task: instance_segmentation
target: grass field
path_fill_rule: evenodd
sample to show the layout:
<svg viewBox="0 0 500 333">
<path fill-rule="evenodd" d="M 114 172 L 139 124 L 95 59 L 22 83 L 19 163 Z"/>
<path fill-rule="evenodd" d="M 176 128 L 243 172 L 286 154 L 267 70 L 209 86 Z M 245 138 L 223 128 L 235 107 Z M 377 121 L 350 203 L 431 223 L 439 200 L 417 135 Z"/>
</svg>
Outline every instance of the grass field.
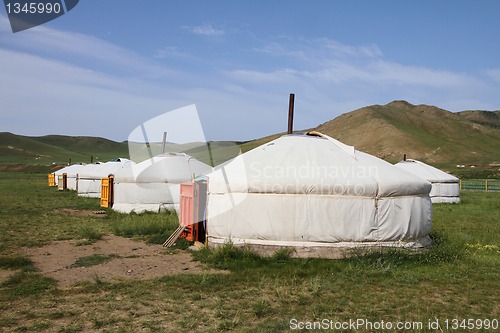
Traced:
<svg viewBox="0 0 500 333">
<path fill-rule="evenodd" d="M 0 327 L 3 331 L 32 332 L 40 331 L 55 332 L 217 332 L 226 331 L 249 332 L 286 332 L 308 322 L 332 320 L 334 324 L 364 319 L 364 324 L 356 329 L 345 327 L 347 332 L 370 331 L 368 324 L 403 322 L 413 327 L 405 331 L 429 332 L 446 331 L 454 332 L 471 331 L 459 326 L 469 324 L 461 319 L 500 320 L 500 193 L 462 192 L 462 203 L 453 205 L 434 205 L 432 237 L 436 244 L 430 251 L 414 254 L 398 251 L 360 255 L 343 260 L 289 259 L 285 251 L 268 258 L 261 258 L 250 252 L 226 246 L 216 251 L 206 250 L 196 252 L 192 255 L 207 266 L 229 270 L 230 274 L 181 275 L 131 282 L 104 282 L 97 279 L 65 289 L 58 288 L 55 281 L 40 274 L 28 258 L 22 256 L 21 248 L 39 246 L 56 240 L 75 239 L 90 242 L 107 234 L 135 237 L 158 243 L 166 239 L 176 226 L 176 217 L 171 214 L 122 215 L 108 211 L 105 217 L 61 214 L 60 209 L 83 210 L 98 210 L 98 199 L 78 198 L 75 193 L 47 188 L 45 175 L 21 173 L 0 173 L 0 271 L 13 272 L 11 276 L 0 280 Z M 83 266 L 110 259 L 92 257 L 76 264 Z M 440 330 L 429 329 L 429 322 L 441 323 Z"/>
</svg>

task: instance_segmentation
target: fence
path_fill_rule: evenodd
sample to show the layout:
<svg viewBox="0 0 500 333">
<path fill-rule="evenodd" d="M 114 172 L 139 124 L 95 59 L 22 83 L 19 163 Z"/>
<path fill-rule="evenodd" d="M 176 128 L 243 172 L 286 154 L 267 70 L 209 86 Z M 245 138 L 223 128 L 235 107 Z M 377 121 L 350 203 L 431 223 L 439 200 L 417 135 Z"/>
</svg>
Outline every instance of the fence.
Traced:
<svg viewBox="0 0 500 333">
<path fill-rule="evenodd" d="M 500 191 L 500 180 L 460 180 L 460 190 L 482 191 L 493 192 Z"/>
</svg>

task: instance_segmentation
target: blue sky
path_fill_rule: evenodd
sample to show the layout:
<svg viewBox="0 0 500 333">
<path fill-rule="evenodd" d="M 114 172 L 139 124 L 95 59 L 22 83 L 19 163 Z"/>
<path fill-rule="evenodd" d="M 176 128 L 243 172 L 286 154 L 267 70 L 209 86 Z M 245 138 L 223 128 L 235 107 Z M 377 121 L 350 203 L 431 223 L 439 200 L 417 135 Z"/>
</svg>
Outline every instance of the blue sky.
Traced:
<svg viewBox="0 0 500 333">
<path fill-rule="evenodd" d="M 0 130 L 26 135 L 43 135 L 52 134 L 100 136 L 119 141 L 125 140 L 134 128 L 149 119 L 174 109 L 195 103 L 207 140 L 247 140 L 287 130 L 288 95 L 295 92 L 295 129 L 312 127 L 360 107 L 402 99 L 414 104 L 430 104 L 452 111 L 473 109 L 500 110 L 500 1 L 489 0 L 477 1 L 331 1 L 278 1 L 166 1 L 82 0 L 75 8 L 63 16 L 38 27 L 12 34 L 4 6 L 0 10 Z"/>
</svg>

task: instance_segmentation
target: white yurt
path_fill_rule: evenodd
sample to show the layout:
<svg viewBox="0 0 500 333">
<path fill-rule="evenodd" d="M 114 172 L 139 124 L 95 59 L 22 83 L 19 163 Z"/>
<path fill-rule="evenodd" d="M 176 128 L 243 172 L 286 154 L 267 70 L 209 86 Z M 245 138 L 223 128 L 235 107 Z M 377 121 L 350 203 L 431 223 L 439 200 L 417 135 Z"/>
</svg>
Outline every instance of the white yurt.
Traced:
<svg viewBox="0 0 500 333">
<path fill-rule="evenodd" d="M 206 234 L 209 246 L 227 243 L 254 246 L 258 249 L 268 248 L 291 247 L 301 256 L 335 257 L 333 248 L 349 248 L 363 246 L 427 246 L 430 242 L 428 235 L 431 229 L 432 205 L 429 197 L 430 183 L 371 155 L 356 150 L 326 135 L 316 132 L 286 135 L 245 153 L 220 166 L 208 175 Z"/>
<path fill-rule="evenodd" d="M 124 158 L 118 158 L 105 163 L 91 164 L 84 168 L 80 169 L 77 175 L 77 184 L 76 188 L 79 196 L 101 198 L 101 184 L 102 178 L 106 178 L 111 175 L 113 175 L 123 169 L 131 166 L 135 162 Z"/>
<path fill-rule="evenodd" d="M 70 167 L 74 167 L 74 165 L 67 165 L 69 166 L 62 167 L 62 168 L 57 170 L 53 172 L 54 176 L 54 180 L 56 187 L 58 184 L 58 177 L 63 174 L 66 173 L 66 169 L 67 171 Z"/>
<path fill-rule="evenodd" d="M 67 176 L 67 188 L 69 189 L 76 190 L 76 176 L 80 171 L 84 169 L 87 164 L 73 164 L 68 166 L 54 172 L 55 176 L 55 182 L 57 186 L 58 184 L 58 179 L 60 175 L 66 174 Z"/>
<path fill-rule="evenodd" d="M 177 209 L 179 204 L 179 190 L 181 182 L 191 181 L 195 177 L 212 171 L 212 167 L 184 153 L 163 153 L 145 161 L 130 166 L 121 170 L 114 175 L 113 193 L 114 199 L 112 208 L 117 211 L 124 213 L 150 211 L 158 212 L 165 209 L 170 210 Z"/>
<path fill-rule="evenodd" d="M 430 193 L 431 201 L 434 203 L 456 203 L 460 202 L 460 184 L 458 178 L 434 167 L 417 160 L 410 159 L 406 159 L 394 165 L 400 168 L 422 178 L 430 182 L 432 186 Z"/>
<path fill-rule="evenodd" d="M 88 170 L 93 168 L 98 165 L 103 164 L 99 162 L 96 163 L 84 164 L 77 166 L 66 171 L 67 177 L 67 189 L 77 191 L 78 189 L 78 178 L 80 174 L 85 173 L 85 170 Z"/>
</svg>

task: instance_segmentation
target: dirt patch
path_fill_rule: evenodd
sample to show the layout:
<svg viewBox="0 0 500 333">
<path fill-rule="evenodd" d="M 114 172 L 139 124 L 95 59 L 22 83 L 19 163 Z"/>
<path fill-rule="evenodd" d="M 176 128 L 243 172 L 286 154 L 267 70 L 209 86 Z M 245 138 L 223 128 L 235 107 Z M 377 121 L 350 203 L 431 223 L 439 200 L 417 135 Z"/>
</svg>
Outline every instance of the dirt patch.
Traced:
<svg viewBox="0 0 500 333">
<path fill-rule="evenodd" d="M 90 245 L 77 246 L 79 240 L 60 241 L 38 248 L 23 248 L 24 253 L 32 260 L 41 273 L 57 280 L 60 287 L 67 287 L 80 281 L 87 281 L 136 280 L 147 279 L 184 273 L 196 274 L 205 273 L 220 273 L 224 271 L 205 269 L 202 264 L 192 260 L 190 252 L 179 250 L 169 250 L 160 245 L 150 245 L 146 243 L 111 235 L 104 237 L 100 240 Z M 96 254 L 108 256 L 112 255 L 112 259 L 98 265 L 87 267 L 71 267 L 77 259 Z"/>
<path fill-rule="evenodd" d="M 34 164 L 2 164 L 0 167 L 0 172 L 16 172 L 20 171 L 24 172 L 43 173 L 51 173 L 56 171 L 68 165 L 56 165 Z"/>
<path fill-rule="evenodd" d="M 8 278 L 15 274 L 15 273 L 19 271 L 13 270 L 6 270 L 0 269 L 0 284 L 7 280 L 8 280 Z"/>
</svg>

